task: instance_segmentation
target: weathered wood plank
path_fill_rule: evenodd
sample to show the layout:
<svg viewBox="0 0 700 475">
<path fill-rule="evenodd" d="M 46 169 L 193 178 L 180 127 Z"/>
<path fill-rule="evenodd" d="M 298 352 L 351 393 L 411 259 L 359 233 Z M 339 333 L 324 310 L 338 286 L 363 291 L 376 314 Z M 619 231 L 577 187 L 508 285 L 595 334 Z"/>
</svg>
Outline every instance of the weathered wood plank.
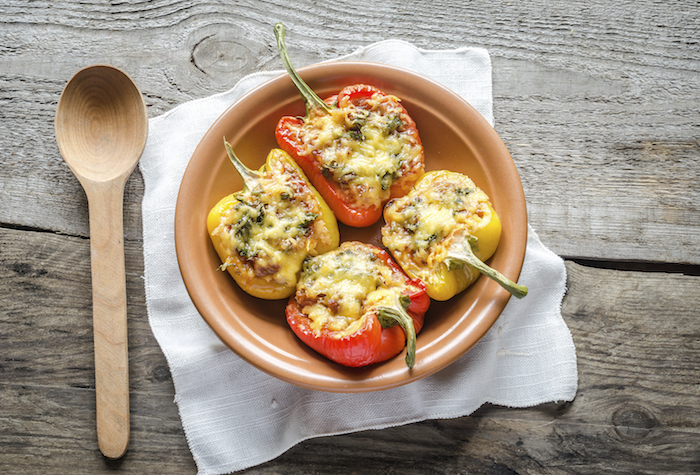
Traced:
<svg viewBox="0 0 700 475">
<path fill-rule="evenodd" d="M 589 268 L 568 262 L 568 292 L 562 310 L 577 346 L 580 386 L 574 403 L 515 410 L 486 406 L 470 417 L 441 421 L 430 421 L 397 428 L 306 441 L 275 460 L 246 473 L 395 473 L 396 469 L 408 474 L 508 471 L 520 473 L 659 473 L 690 474 L 700 469 L 700 414 L 697 410 L 697 386 L 700 375 L 700 323 L 697 318 L 699 277 L 676 274 L 629 272 Z M 139 242 L 126 242 L 129 302 L 132 439 L 127 457 L 115 464 L 107 464 L 97 450 L 94 428 L 94 383 L 90 329 L 89 246 L 85 239 L 48 233 L 2 229 L 0 233 L 0 312 L 2 358 L 0 362 L 0 472 L 10 474 L 35 474 L 47 472 L 102 473 L 117 467 L 124 473 L 194 473 L 194 467 L 178 417 L 167 367 L 148 326 L 141 280 L 142 264 Z"/>
<path fill-rule="evenodd" d="M 428 5 L 391 1 L 378 4 L 366 1 L 319 6 L 314 2 L 299 0 L 290 3 L 257 1 L 233 6 L 222 2 L 169 2 L 108 5 L 53 2 L 51 9 L 30 1 L 0 5 L 3 27 L 0 32 L 0 147 L 9 154 L 0 165 L 0 223 L 86 236 L 88 230 L 83 192 L 60 158 L 53 139 L 52 117 L 61 88 L 77 68 L 95 62 L 109 62 L 127 70 L 142 87 L 152 118 L 182 102 L 227 89 L 248 72 L 280 68 L 270 28 L 278 18 L 289 24 L 291 52 L 298 66 L 328 59 L 381 39 L 399 37 L 428 49 L 480 46 L 488 48 L 493 58 L 496 128 L 508 146 L 521 173 L 529 207 L 529 218 L 547 245 L 565 257 L 700 264 L 700 248 L 694 243 L 700 227 L 698 204 L 700 159 L 700 49 L 696 46 L 700 7 L 694 1 L 670 5 L 649 1 L 629 3 L 590 2 L 585 6 L 549 2 L 505 3 L 496 9 L 491 2 L 432 2 Z M 126 191 L 127 238 L 140 238 L 139 204 L 143 185 L 137 172 Z"/>
<path fill-rule="evenodd" d="M 55 386 L 10 384 L 3 382 L 0 386 L 0 401 L 4 408 L 0 410 L 2 429 L 0 433 L 0 471 L 4 474 L 18 474 L 67 473 L 79 475 L 89 475 L 101 473 L 113 473 L 116 468 L 120 473 L 137 474 L 155 473 L 162 474 L 196 473 L 195 465 L 186 443 L 177 411 L 170 395 L 156 394 L 132 391 L 130 400 L 131 414 L 131 428 L 130 449 L 122 459 L 111 461 L 103 457 L 98 448 L 95 425 L 95 394 L 93 390 Z"/>
<path fill-rule="evenodd" d="M 94 359 L 93 346 L 89 240 L 43 232 L 18 231 L 0 228 L 0 313 L 2 360 L 0 367 L 3 382 L 81 388 L 94 388 Z M 151 332 L 146 312 L 143 279 L 143 259 L 141 243 L 137 241 L 125 241 L 125 262 L 127 274 L 127 303 L 130 367 L 130 386 L 132 391 L 146 391 L 150 394 L 172 394 L 172 385 L 166 361 Z"/>
</svg>

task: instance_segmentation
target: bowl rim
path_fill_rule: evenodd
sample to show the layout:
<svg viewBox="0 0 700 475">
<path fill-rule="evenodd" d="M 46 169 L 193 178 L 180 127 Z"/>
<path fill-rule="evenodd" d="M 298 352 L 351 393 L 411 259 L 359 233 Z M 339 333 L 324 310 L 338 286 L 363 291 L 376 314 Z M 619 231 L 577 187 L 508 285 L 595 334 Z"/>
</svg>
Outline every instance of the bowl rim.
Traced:
<svg viewBox="0 0 700 475">
<path fill-rule="evenodd" d="M 433 374 L 454 362 L 474 346 L 497 320 L 511 295 L 491 280 L 482 277 L 466 291 L 475 296 L 466 312 L 460 316 L 450 332 L 431 342 L 429 355 L 420 355 L 429 350 L 420 346 L 420 335 L 415 367 L 411 370 L 389 362 L 362 369 L 333 367 L 332 374 L 319 374 L 312 369 L 299 369 L 297 358 L 276 350 L 260 338 L 251 337 L 237 321 L 221 314 L 221 309 L 214 304 L 203 282 L 198 279 L 205 271 L 198 267 L 198 255 L 192 245 L 193 234 L 189 229 L 198 222 L 206 237 L 206 213 L 198 218 L 188 215 L 198 195 L 188 184 L 203 174 L 204 150 L 214 142 L 221 145 L 222 129 L 227 128 L 234 114 L 243 115 L 266 106 L 259 99 L 291 94 L 301 104 L 301 99 L 288 76 L 283 73 L 250 90 L 229 106 L 208 129 L 197 146 L 183 175 L 177 198 L 174 224 L 176 253 L 181 274 L 190 297 L 198 312 L 226 346 L 255 367 L 284 381 L 306 388 L 334 392 L 367 392 L 400 386 Z M 463 111 L 464 119 L 472 127 L 481 152 L 496 157 L 497 171 L 506 177 L 510 186 L 497 196 L 507 196 L 511 213 L 492 263 L 506 276 L 516 282 L 523 266 L 527 237 L 527 213 L 524 193 L 518 172 L 510 154 L 493 127 L 464 99 L 438 82 L 410 70 L 380 63 L 349 61 L 335 61 L 316 64 L 298 69 L 299 73 L 314 89 L 316 84 L 343 81 L 347 84 L 366 82 L 358 79 L 373 79 L 372 84 L 392 94 L 388 88 L 409 90 L 417 85 L 439 93 L 441 104 Z M 234 147 L 248 130 L 242 130 L 229 140 Z"/>
</svg>

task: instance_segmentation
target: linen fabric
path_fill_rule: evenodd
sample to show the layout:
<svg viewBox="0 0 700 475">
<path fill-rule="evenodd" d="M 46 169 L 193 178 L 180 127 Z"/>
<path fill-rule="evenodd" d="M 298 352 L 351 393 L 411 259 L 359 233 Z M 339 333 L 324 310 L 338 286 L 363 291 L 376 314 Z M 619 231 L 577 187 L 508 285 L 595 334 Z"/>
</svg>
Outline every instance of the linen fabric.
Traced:
<svg viewBox="0 0 700 475">
<path fill-rule="evenodd" d="M 191 302 L 179 271 L 174 244 L 174 213 L 180 182 L 194 150 L 213 122 L 236 100 L 256 86 L 285 72 L 281 70 L 248 75 L 227 92 L 183 104 L 150 121 L 149 138 L 139 166 L 146 186 L 142 202 L 146 300 L 150 326 L 168 362 L 174 385 L 176 402 L 190 449 L 200 475 L 215 475 L 238 471 L 273 459 L 304 439 L 400 425 L 428 419 L 467 416 L 485 403 L 514 407 L 526 407 L 554 401 L 570 401 L 575 397 L 578 381 L 575 349 L 570 332 L 561 316 L 561 303 L 565 292 L 566 272 L 563 260 L 545 247 L 529 227 L 526 256 L 519 282 L 529 287 L 529 295 L 520 301 L 512 297 L 502 314 L 485 336 L 461 359 L 440 372 L 402 387 L 364 394 L 329 393 L 301 388 L 274 378 L 241 359 L 218 339 Z M 373 61 L 410 69 L 443 84 L 465 99 L 493 126 L 491 65 L 488 51 L 478 48 L 432 51 L 419 49 L 404 41 L 388 40 L 359 49 L 337 60 Z"/>
</svg>

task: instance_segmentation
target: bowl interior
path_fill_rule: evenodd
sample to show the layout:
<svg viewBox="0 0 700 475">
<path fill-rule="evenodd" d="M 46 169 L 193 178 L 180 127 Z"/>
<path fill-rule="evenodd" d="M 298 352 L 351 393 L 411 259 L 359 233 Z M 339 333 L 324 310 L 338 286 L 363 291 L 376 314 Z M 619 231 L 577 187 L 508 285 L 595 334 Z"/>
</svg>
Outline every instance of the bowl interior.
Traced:
<svg viewBox="0 0 700 475">
<path fill-rule="evenodd" d="M 231 106 L 213 125 L 199 144 L 184 175 L 177 203 L 175 222 L 175 239 L 178 261 L 188 292 L 201 315 L 224 342 L 239 355 L 262 370 L 288 382 L 313 389 L 341 392 L 359 392 L 384 389 L 411 382 L 442 369 L 460 357 L 480 339 L 500 315 L 510 295 L 497 284 L 483 276 L 466 291 L 446 302 L 432 302 L 417 342 L 416 363 L 412 371 L 407 370 L 402 356 L 367 368 L 353 369 L 336 364 L 319 355 L 299 341 L 286 324 L 284 310 L 287 301 L 265 301 L 250 296 L 241 290 L 227 273 L 216 270 L 220 263 L 206 230 L 206 218 L 209 211 L 222 197 L 242 188 L 242 183 L 227 158 L 223 145 L 223 136 L 227 139 L 243 162 L 255 170 L 262 165 L 270 149 L 277 147 L 274 132 L 278 120 L 285 115 L 304 116 L 304 105 L 288 76 L 280 76 L 255 89 Z M 416 123 L 425 149 L 426 170 L 447 169 L 466 173 L 488 194 L 502 221 L 503 230 L 500 244 L 489 264 L 516 281 L 524 259 L 527 231 L 525 200 L 520 180 L 510 155 L 493 128 L 466 102 L 439 84 L 409 71 L 372 63 L 337 62 L 321 64 L 300 69 L 300 74 L 321 98 L 336 93 L 344 86 L 356 83 L 367 83 L 398 96 Z M 341 240 L 357 240 L 381 246 L 380 222 L 368 228 L 352 228 L 340 224 Z"/>
</svg>

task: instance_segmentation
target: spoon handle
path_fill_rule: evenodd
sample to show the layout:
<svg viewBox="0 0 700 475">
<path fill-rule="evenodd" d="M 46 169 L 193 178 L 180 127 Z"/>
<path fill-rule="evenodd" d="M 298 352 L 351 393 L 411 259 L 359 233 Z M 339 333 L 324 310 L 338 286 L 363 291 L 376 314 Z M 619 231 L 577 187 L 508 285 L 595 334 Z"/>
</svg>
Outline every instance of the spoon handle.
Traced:
<svg viewBox="0 0 700 475">
<path fill-rule="evenodd" d="M 96 415 L 98 444 L 104 456 L 114 459 L 120 458 L 126 452 L 130 434 L 129 407 L 128 345 L 126 301 L 126 284 L 123 235 L 123 207 L 124 179 L 110 182 L 94 182 L 86 188 L 88 199 L 90 230 L 93 307 L 93 322 L 95 363 Z"/>
</svg>

